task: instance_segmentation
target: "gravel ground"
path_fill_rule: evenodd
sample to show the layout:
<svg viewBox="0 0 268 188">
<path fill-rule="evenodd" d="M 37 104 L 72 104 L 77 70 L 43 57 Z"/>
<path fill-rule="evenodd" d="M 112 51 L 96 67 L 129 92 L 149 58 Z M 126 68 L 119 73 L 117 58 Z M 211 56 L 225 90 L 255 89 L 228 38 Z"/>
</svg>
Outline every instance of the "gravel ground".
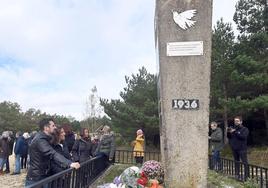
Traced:
<svg viewBox="0 0 268 188">
<path fill-rule="evenodd" d="M 0 187 L 3 188 L 22 188 L 24 187 L 24 183 L 26 175 L 26 171 L 27 170 L 23 169 L 21 170 L 21 174 L 17 175 L 13 175 L 7 174 L 0 176 Z M 15 156 L 13 155 L 9 157 L 10 165 L 10 167 L 11 173 L 14 171 L 15 164 L 14 166 Z"/>
</svg>

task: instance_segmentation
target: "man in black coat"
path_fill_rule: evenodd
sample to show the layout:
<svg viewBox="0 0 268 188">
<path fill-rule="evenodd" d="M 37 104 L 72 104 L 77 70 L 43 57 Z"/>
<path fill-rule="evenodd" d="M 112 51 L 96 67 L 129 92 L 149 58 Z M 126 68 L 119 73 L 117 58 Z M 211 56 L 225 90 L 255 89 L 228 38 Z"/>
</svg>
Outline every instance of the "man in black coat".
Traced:
<svg viewBox="0 0 268 188">
<path fill-rule="evenodd" d="M 9 147 L 8 146 L 9 152 L 9 156 L 7 157 L 6 168 L 5 173 L 10 173 L 9 157 L 11 154 L 12 156 L 14 146 L 15 138 L 15 137 L 12 131 L 8 131 L 9 133 L 8 145 Z"/>
<path fill-rule="evenodd" d="M 244 174 L 245 178 L 249 177 L 248 176 L 248 168 L 247 149 L 247 139 L 249 132 L 248 128 L 243 126 L 242 121 L 242 117 L 240 116 L 236 116 L 234 119 L 234 126 L 229 127 L 228 129 L 227 136 L 229 140 L 229 143 L 231 147 L 234 159 L 236 161 L 235 166 L 235 174 L 239 177 L 240 167 L 239 163 L 241 159 L 242 164 L 243 163 L 245 171 Z"/>
<path fill-rule="evenodd" d="M 221 162 L 220 161 L 220 153 L 223 148 L 224 144 L 223 143 L 223 133 L 220 127 L 219 128 L 217 122 L 211 122 L 210 126 L 212 131 L 212 132 L 209 138 L 210 142 L 210 146 L 212 153 L 212 168 L 216 170 L 222 170 Z"/>
<path fill-rule="evenodd" d="M 69 167 L 77 169 L 81 167 L 79 163 L 74 163 L 55 151 L 50 144 L 51 136 L 56 127 L 54 122 L 53 119 L 47 118 L 45 118 L 39 122 L 39 127 L 41 131 L 35 136 L 30 145 L 30 163 L 26 178 L 25 186 L 31 185 L 32 184 L 40 180 L 49 176 L 50 175 L 49 173 L 51 169 L 50 164 L 50 160 L 53 160 L 60 164 L 64 167 Z"/>
<path fill-rule="evenodd" d="M 7 160 L 8 154 L 8 136 L 4 135 L 2 135 L 2 138 L 0 140 L 0 175 L 3 175 L 3 169 L 4 163 L 5 165 Z"/>
</svg>

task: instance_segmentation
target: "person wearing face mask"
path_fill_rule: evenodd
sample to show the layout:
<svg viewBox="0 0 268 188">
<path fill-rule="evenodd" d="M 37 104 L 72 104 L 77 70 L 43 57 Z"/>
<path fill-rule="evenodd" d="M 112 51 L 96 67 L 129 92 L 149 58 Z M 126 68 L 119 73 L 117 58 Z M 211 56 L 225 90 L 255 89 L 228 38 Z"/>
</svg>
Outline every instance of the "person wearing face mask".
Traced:
<svg viewBox="0 0 268 188">
<path fill-rule="evenodd" d="M 223 134 L 221 129 L 216 122 L 211 122 L 210 127 L 212 131 L 210 138 L 209 136 L 211 150 L 212 152 L 212 168 L 216 170 L 222 170 L 221 164 L 220 161 L 220 151 L 222 150 L 223 146 Z"/>
<path fill-rule="evenodd" d="M 229 140 L 230 148 L 231 146 L 233 156 L 236 163 L 235 164 L 235 172 L 236 176 L 239 176 L 240 168 L 240 164 L 237 162 L 242 162 L 244 166 L 245 172 L 244 171 L 245 179 L 246 179 L 248 175 L 248 168 L 247 149 L 247 139 L 249 132 L 248 128 L 243 126 L 242 121 L 242 117 L 240 116 L 236 116 L 234 119 L 234 126 L 228 127 L 227 132 L 227 137 Z"/>
</svg>

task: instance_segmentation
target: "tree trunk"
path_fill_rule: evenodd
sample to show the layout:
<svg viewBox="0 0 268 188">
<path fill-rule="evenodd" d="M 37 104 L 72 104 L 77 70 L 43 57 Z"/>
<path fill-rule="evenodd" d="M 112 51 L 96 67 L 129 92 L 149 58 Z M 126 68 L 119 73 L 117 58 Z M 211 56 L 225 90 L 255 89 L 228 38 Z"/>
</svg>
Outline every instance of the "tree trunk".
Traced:
<svg viewBox="0 0 268 188">
<path fill-rule="evenodd" d="M 266 109 L 264 109 L 264 115 L 266 130 L 266 136 L 268 139 L 268 113 Z"/>
<path fill-rule="evenodd" d="M 223 107 L 223 111 L 224 127 L 224 143 L 227 144 L 228 142 L 227 134 L 228 122 L 228 109 L 226 104 L 225 103 Z M 227 85 L 223 84 L 223 93 L 225 101 L 227 101 L 227 91 L 226 86 Z"/>
</svg>

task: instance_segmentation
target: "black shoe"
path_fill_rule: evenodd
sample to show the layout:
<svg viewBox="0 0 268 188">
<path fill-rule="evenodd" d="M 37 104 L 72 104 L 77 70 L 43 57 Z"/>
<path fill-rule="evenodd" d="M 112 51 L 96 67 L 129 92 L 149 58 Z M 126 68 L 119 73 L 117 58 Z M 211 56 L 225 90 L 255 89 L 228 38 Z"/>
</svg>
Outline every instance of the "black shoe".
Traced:
<svg viewBox="0 0 268 188">
<path fill-rule="evenodd" d="M 21 173 L 13 172 L 15 173 L 11 173 L 10 175 L 17 175 Z"/>
<path fill-rule="evenodd" d="M 5 170 L 4 173 L 9 174 L 11 172 L 9 170 Z"/>
</svg>

